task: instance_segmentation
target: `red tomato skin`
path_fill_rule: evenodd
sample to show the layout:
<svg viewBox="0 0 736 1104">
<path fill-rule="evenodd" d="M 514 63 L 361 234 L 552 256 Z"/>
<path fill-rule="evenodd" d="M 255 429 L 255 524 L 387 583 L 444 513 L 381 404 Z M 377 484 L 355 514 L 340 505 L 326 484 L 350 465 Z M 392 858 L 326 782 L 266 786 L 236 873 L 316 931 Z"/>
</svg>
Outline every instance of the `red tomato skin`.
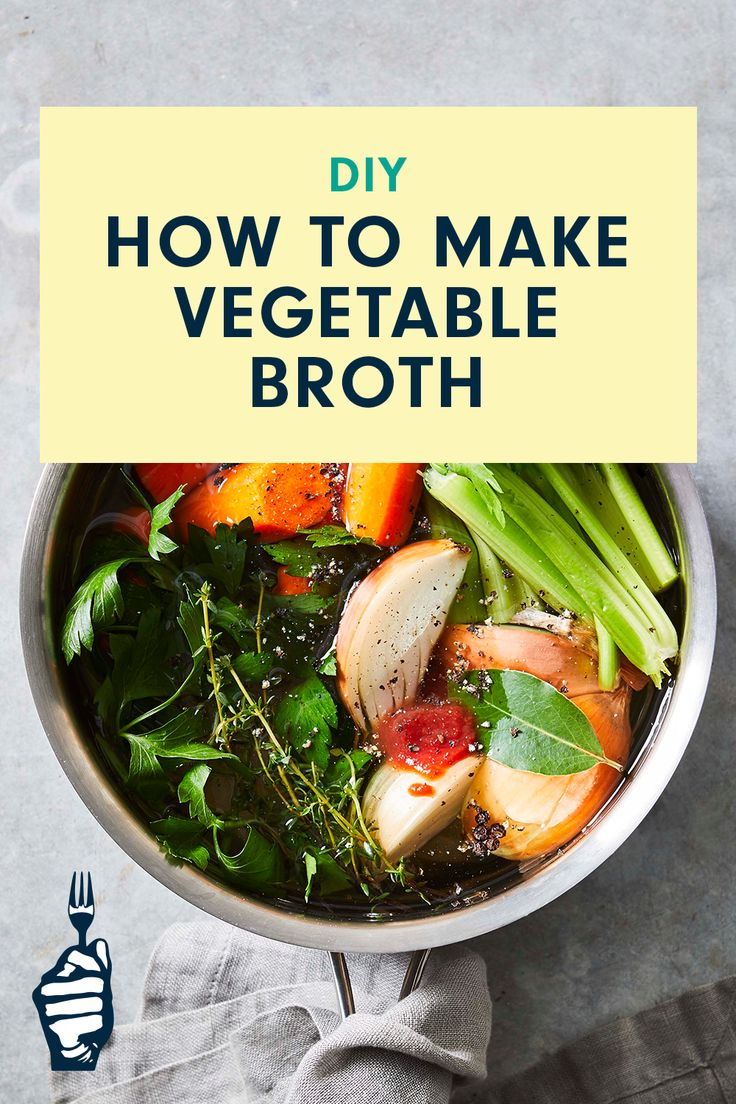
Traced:
<svg viewBox="0 0 736 1104">
<path fill-rule="evenodd" d="M 376 733 L 379 747 L 386 758 L 396 764 L 416 771 L 428 777 L 438 777 L 450 766 L 461 759 L 477 752 L 475 721 L 470 711 L 458 703 L 446 702 L 440 704 L 420 703 L 405 707 L 385 716 L 378 722 Z"/>
</svg>

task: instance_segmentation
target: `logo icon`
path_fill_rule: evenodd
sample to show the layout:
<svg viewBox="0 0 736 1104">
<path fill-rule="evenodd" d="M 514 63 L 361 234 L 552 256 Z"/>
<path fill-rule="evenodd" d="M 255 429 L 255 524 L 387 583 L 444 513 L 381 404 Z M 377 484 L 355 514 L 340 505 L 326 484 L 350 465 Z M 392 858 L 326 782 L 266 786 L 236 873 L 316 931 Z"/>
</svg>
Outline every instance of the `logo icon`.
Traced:
<svg viewBox="0 0 736 1104">
<path fill-rule="evenodd" d="M 90 872 L 86 876 L 86 886 L 81 872 L 72 876 L 68 906 L 69 919 L 78 936 L 77 943 L 67 948 L 52 968 L 44 974 L 32 995 L 48 1046 L 53 1070 L 95 1070 L 99 1053 L 110 1037 L 114 1022 L 111 983 L 111 962 L 107 943 L 102 939 L 87 943 L 87 933 L 95 915 L 95 906 Z"/>
</svg>

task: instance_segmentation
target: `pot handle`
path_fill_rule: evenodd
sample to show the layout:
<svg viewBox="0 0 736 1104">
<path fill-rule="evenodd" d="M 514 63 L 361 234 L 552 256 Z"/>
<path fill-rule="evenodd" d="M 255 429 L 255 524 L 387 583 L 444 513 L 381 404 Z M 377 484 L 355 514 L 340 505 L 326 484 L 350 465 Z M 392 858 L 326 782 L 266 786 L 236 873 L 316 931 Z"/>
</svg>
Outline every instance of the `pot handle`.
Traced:
<svg viewBox="0 0 736 1104">
<path fill-rule="evenodd" d="M 330 952 L 330 956 L 339 1008 L 342 1020 L 355 1013 L 355 1004 L 349 972 L 345 956 L 342 952 Z M 398 1000 L 402 1000 L 419 987 L 430 953 L 430 949 L 413 951 L 406 971 L 399 995 Z"/>
</svg>

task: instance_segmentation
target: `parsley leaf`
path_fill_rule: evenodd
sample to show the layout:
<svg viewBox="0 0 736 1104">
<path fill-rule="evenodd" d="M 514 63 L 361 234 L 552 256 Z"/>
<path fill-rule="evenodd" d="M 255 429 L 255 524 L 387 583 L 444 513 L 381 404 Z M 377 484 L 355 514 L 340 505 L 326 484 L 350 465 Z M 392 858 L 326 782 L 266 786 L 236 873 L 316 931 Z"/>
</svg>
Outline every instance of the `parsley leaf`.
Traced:
<svg viewBox="0 0 736 1104">
<path fill-rule="evenodd" d="M 212 769 L 205 763 L 199 763 L 191 768 L 183 777 L 178 787 L 177 794 L 179 801 L 183 804 L 188 803 L 189 809 L 189 816 L 209 828 L 222 825 L 221 819 L 214 814 L 207 802 L 204 789 Z"/>
<path fill-rule="evenodd" d="M 231 597 L 234 597 L 242 583 L 252 537 L 252 526 L 245 523 L 235 526 L 219 523 L 213 536 L 190 525 L 190 550 L 195 555 L 199 555 L 207 561 L 199 564 L 196 570 L 210 581 L 220 583 Z"/>
<path fill-rule="evenodd" d="M 210 616 L 210 621 L 213 626 L 226 632 L 238 645 L 241 649 L 248 650 L 250 646 L 255 640 L 255 627 L 256 613 L 251 609 L 246 609 L 234 602 L 230 598 L 224 597 L 215 603 L 215 607 Z"/>
<path fill-rule="evenodd" d="M 264 679 L 272 668 L 276 666 L 276 659 L 274 655 L 265 651 L 260 653 L 246 652 L 239 654 L 234 660 L 232 665 L 239 678 L 244 682 L 260 681 Z"/>
<path fill-rule="evenodd" d="M 149 555 L 155 560 L 159 559 L 161 554 L 167 554 L 173 551 L 179 546 L 161 530 L 171 524 L 171 514 L 174 507 L 184 494 L 184 489 L 181 485 L 177 490 L 172 493 L 167 499 L 153 507 L 150 511 L 150 532 L 148 544 Z"/>
<path fill-rule="evenodd" d="M 300 529 L 299 532 L 304 536 L 306 540 L 316 548 L 331 547 L 339 545 L 354 545 L 365 544 L 373 546 L 375 542 L 366 537 L 358 537 L 350 533 L 344 527 L 332 525 L 326 525 L 316 529 Z"/>
<path fill-rule="evenodd" d="M 296 541 L 285 540 L 263 546 L 266 552 L 279 564 L 286 567 L 289 575 L 293 577 L 307 577 L 320 564 L 322 557 L 306 540 Z"/>
<path fill-rule="evenodd" d="M 298 595 L 268 595 L 266 604 L 290 610 L 294 613 L 308 614 L 322 612 L 330 608 L 335 602 L 334 596 L 324 596 L 310 593 Z"/>
<path fill-rule="evenodd" d="M 336 654 L 334 649 L 325 655 L 320 664 L 318 670 L 320 674 L 327 676 L 337 676 Z"/>
<path fill-rule="evenodd" d="M 340 752 L 336 757 L 331 759 L 329 766 L 325 774 L 324 781 L 325 787 L 340 793 L 344 792 L 345 788 L 352 778 L 353 771 L 358 779 L 367 765 L 376 762 L 370 753 L 361 749 L 354 749 L 349 752 Z"/>
<path fill-rule="evenodd" d="M 210 855 L 204 844 L 200 842 L 203 830 L 203 825 L 195 821 L 172 817 L 152 822 L 151 828 L 160 845 L 166 854 L 176 859 L 183 859 L 191 862 L 204 871 L 209 863 Z"/>
<path fill-rule="evenodd" d="M 331 730 L 337 727 L 337 710 L 332 696 L 316 674 L 310 674 L 307 678 L 285 693 L 276 709 L 275 720 L 277 728 L 290 743 L 310 761 L 323 770 L 327 768 L 329 761 L 329 751 L 332 740 Z"/>
<path fill-rule="evenodd" d="M 321 896 L 332 896 L 338 893 L 343 892 L 351 887 L 352 883 L 348 875 L 329 853 L 321 852 L 316 856 L 317 874 L 317 886 Z"/>
<path fill-rule="evenodd" d="M 306 882 L 304 898 L 308 903 L 311 892 L 313 880 L 317 872 L 317 858 L 312 853 L 308 852 L 304 854 L 304 861 L 306 877 Z"/>
<path fill-rule="evenodd" d="M 274 884 L 283 881 L 283 864 L 280 851 L 276 845 L 269 842 L 253 828 L 249 828 L 247 836 L 240 852 L 234 855 L 229 855 L 221 849 L 218 828 L 214 827 L 213 834 L 216 854 L 222 865 L 236 881 L 256 890 L 268 890 L 273 888 Z"/>
<path fill-rule="evenodd" d="M 170 632 L 162 621 L 160 609 L 148 608 L 141 616 L 135 637 L 124 635 L 111 635 L 110 645 L 115 665 L 112 677 L 112 685 L 120 707 L 135 700 L 169 694 L 173 688 L 171 676 L 165 663 L 176 644 Z"/>
<path fill-rule="evenodd" d="M 180 688 L 179 693 L 191 687 L 203 665 L 207 656 L 204 634 L 204 625 L 201 605 L 187 601 L 180 604 L 177 621 L 187 641 L 192 660 L 192 667 L 189 674 Z"/>
<path fill-rule="evenodd" d="M 67 610 L 62 631 L 62 649 L 68 664 L 75 655 L 81 655 L 82 649 L 92 650 L 95 626 L 110 623 L 123 612 L 122 594 L 117 574 L 121 568 L 132 562 L 141 561 L 140 557 L 128 556 L 106 563 L 93 570 L 76 592 Z"/>
<path fill-rule="evenodd" d="M 121 734 L 129 742 L 131 754 L 129 770 L 129 780 L 134 781 L 137 777 L 160 773 L 158 758 L 184 760 L 210 760 L 223 758 L 234 759 L 234 755 L 204 742 L 206 723 L 203 715 L 193 710 L 185 710 L 155 729 L 141 734 L 126 732 Z"/>
</svg>

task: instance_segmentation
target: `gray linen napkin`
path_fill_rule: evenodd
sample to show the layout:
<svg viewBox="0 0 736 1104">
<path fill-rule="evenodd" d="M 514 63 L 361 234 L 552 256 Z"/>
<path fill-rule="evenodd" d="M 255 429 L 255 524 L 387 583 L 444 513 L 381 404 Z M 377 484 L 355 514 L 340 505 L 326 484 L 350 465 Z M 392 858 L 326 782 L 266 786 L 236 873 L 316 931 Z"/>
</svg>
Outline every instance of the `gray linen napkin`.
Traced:
<svg viewBox="0 0 736 1104">
<path fill-rule="evenodd" d="M 285 947 L 215 922 L 176 925 L 165 933 L 149 964 L 140 1019 L 116 1030 L 100 1055 L 96 1072 L 52 1073 L 53 1104 L 246 1104 L 401 1104 L 410 1097 L 413 1104 L 446 1104 L 454 1085 L 484 1077 L 491 1011 L 483 961 L 465 948 L 451 948 L 433 954 L 420 989 L 400 1003 L 396 1002 L 408 955 L 359 955 L 349 959 L 358 1014 L 340 1022 L 327 956 L 321 952 Z"/>
<path fill-rule="evenodd" d="M 543 1060 L 505 1085 L 494 1104 L 734 1104 L 736 1100 L 736 977 L 731 977 L 715 984 L 699 988 L 659 1006 L 608 1025 Z M 483 1091 L 476 1099 L 486 1101 L 488 1095 Z"/>
</svg>

